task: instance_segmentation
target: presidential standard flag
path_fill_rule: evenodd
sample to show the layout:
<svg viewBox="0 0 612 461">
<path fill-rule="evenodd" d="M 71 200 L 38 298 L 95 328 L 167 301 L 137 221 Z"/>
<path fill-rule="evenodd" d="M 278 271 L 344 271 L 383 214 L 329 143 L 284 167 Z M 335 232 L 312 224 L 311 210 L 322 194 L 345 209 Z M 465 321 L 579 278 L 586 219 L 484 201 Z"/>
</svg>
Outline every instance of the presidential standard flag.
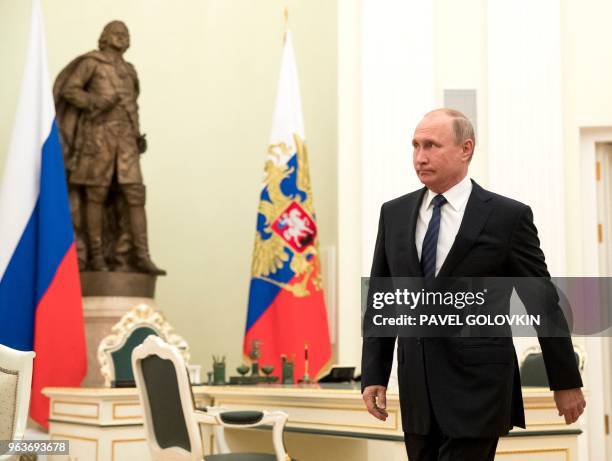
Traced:
<svg viewBox="0 0 612 461">
<path fill-rule="evenodd" d="M 31 417 L 46 427 L 50 402 L 40 391 L 47 386 L 79 386 L 86 372 L 86 355 L 79 276 L 60 141 L 54 118 L 54 105 L 48 72 L 40 0 L 33 0 L 31 26 L 25 67 L 15 122 L 0 189 L 0 343 L 14 349 L 35 351 L 30 410 Z"/>
<path fill-rule="evenodd" d="M 245 354 L 250 353 L 252 340 L 260 340 L 261 364 L 274 366 L 277 376 L 281 371 L 281 355 L 295 358 L 294 369 L 295 378 L 299 379 L 304 374 L 304 348 L 308 345 L 309 375 L 316 378 L 330 360 L 331 352 L 326 311 L 323 293 L 316 222 L 313 204 L 299 90 L 299 85 L 290 32 L 286 32 L 283 50 L 276 103 L 257 218 L 257 224 L 252 264 L 247 320 L 243 349 Z"/>
</svg>

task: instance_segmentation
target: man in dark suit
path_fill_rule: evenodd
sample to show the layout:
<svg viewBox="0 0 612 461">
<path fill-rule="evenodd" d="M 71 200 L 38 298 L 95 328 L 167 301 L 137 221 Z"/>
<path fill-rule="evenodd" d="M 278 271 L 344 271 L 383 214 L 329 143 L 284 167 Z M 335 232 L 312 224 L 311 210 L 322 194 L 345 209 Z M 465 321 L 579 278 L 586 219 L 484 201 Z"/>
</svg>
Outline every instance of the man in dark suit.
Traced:
<svg viewBox="0 0 612 461">
<path fill-rule="evenodd" d="M 426 187 L 385 203 L 382 207 L 371 277 L 549 277 L 530 207 L 521 203 L 485 190 L 466 176 L 475 146 L 474 130 L 468 119 L 460 112 L 448 108 L 429 112 L 415 129 L 413 141 L 413 163 L 417 176 Z M 402 338 L 398 340 L 398 374 L 402 420 L 409 461 L 478 461 L 493 460 L 499 437 L 508 433 L 513 426 L 525 427 L 518 363 L 511 338 L 494 337 L 476 338 Z M 578 419 L 586 404 L 581 390 L 582 384 L 570 337 L 539 337 L 549 382 L 559 413 L 569 425 Z M 386 420 L 386 391 L 393 360 L 396 339 L 364 337 L 362 356 L 362 396 L 368 411 L 379 420 Z"/>
</svg>

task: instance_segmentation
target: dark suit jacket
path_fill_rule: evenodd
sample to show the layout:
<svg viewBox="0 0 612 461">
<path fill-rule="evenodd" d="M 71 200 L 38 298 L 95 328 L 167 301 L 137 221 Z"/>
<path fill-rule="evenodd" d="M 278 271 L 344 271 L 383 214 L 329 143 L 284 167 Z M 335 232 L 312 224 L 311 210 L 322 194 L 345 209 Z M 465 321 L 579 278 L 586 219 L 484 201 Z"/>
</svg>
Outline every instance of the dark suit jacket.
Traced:
<svg viewBox="0 0 612 461">
<path fill-rule="evenodd" d="M 514 426 L 525 427 L 525 422 L 517 357 L 511 338 L 403 338 L 398 339 L 398 374 L 403 430 L 408 433 L 429 434 L 432 411 L 444 434 L 451 437 L 495 437 L 505 434 Z M 437 277 L 549 277 L 530 208 L 519 202 L 487 191 L 472 181 L 473 186 L 457 236 Z M 422 272 L 415 244 L 415 229 L 420 205 L 427 189 L 423 188 L 388 202 L 382 206 L 371 277 L 421 277 Z M 540 341 L 551 390 L 580 388 L 582 384 L 570 337 L 541 337 Z M 362 389 L 370 385 L 388 385 L 396 338 L 364 338 L 362 356 Z"/>
</svg>

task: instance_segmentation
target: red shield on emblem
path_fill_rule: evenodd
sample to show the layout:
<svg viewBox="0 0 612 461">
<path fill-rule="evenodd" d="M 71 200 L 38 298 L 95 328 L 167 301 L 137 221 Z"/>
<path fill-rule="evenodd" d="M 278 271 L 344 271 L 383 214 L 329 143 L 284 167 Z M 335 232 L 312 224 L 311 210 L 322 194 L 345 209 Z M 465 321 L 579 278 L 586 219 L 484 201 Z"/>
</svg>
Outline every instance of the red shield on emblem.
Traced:
<svg viewBox="0 0 612 461">
<path fill-rule="evenodd" d="M 279 235 L 282 239 L 296 251 L 301 253 L 309 246 L 313 244 L 317 233 L 316 223 L 301 206 L 295 202 L 291 202 L 277 218 L 271 226 L 274 232 Z"/>
</svg>

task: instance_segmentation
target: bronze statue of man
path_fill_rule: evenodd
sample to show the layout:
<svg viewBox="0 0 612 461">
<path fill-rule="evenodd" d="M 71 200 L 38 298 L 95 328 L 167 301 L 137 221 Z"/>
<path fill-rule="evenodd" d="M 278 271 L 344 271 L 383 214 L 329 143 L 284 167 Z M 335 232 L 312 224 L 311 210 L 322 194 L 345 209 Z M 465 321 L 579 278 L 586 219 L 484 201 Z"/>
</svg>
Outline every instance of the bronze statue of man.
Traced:
<svg viewBox="0 0 612 461">
<path fill-rule="evenodd" d="M 145 209 L 145 192 L 140 165 L 140 156 L 147 148 L 145 137 L 140 132 L 138 111 L 139 81 L 133 65 L 123 59 L 123 55 L 130 45 L 129 31 L 122 21 L 113 21 L 106 25 L 99 39 L 99 49 L 77 57 L 62 70 L 55 82 L 54 91 L 58 121 L 64 151 L 80 266 L 82 270 L 109 271 L 109 261 L 113 271 L 135 271 L 161 275 L 166 273 L 154 264 L 149 255 Z"/>
</svg>

